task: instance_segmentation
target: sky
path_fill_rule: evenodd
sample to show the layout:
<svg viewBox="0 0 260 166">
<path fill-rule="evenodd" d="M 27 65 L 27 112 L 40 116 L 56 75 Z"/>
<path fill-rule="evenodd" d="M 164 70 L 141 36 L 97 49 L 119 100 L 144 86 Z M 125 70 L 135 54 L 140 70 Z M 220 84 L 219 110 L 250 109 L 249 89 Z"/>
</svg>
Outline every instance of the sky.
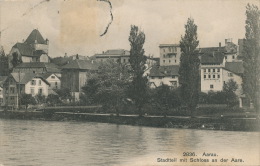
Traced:
<svg viewBox="0 0 260 166">
<path fill-rule="evenodd" d="M 236 45 L 239 38 L 244 38 L 245 34 L 245 12 L 247 3 L 255 4 L 260 7 L 260 0 L 158 0 L 110 0 L 112 7 L 113 21 L 109 27 L 107 32 L 104 36 L 100 36 L 105 30 L 110 20 L 110 7 L 108 3 L 98 0 L 0 0 L 0 23 L 1 37 L 0 41 L 7 55 L 15 43 L 24 41 L 33 29 L 38 29 L 44 38 L 49 38 L 49 57 L 55 57 L 64 56 L 64 54 L 73 55 L 77 54 L 89 56 L 111 49 L 125 49 L 129 51 L 130 47 L 128 39 L 131 25 L 136 25 L 145 33 L 146 37 L 144 47 L 146 55 L 159 56 L 159 44 L 178 44 L 185 31 L 184 25 L 189 17 L 193 18 L 198 28 L 199 47 L 211 47 L 218 46 L 220 41 L 224 46 L 224 39 L 231 38 Z"/>
</svg>

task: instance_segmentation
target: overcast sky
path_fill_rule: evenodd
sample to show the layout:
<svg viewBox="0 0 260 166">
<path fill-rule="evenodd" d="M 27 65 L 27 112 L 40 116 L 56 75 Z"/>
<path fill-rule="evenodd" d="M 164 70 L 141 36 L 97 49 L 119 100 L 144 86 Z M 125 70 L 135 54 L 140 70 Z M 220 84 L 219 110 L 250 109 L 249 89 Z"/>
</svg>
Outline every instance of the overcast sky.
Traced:
<svg viewBox="0 0 260 166">
<path fill-rule="evenodd" d="M 63 56 L 65 52 L 69 55 L 78 53 L 82 55 L 91 56 L 96 53 L 100 53 L 108 49 L 130 49 L 128 38 L 131 24 L 139 26 L 146 35 L 146 41 L 144 47 L 147 55 L 159 56 L 159 44 L 177 44 L 184 33 L 184 25 L 189 17 L 193 18 L 198 27 L 198 38 L 200 42 L 200 47 L 217 46 L 220 41 L 224 45 L 224 38 L 232 38 L 235 44 L 238 38 L 243 38 L 245 33 L 245 7 L 247 3 L 252 3 L 260 6 L 259 0 L 196 0 L 110 0 L 112 5 L 112 11 L 114 19 L 106 34 L 100 38 L 110 20 L 110 9 L 108 3 L 95 0 L 0 0 L 1 9 L 1 18 L 0 27 L 2 34 L 1 43 L 4 47 L 6 53 L 9 53 L 12 46 L 17 42 L 22 42 L 30 33 L 34 29 L 38 29 L 44 37 L 49 39 L 49 55 L 52 57 Z"/>
</svg>

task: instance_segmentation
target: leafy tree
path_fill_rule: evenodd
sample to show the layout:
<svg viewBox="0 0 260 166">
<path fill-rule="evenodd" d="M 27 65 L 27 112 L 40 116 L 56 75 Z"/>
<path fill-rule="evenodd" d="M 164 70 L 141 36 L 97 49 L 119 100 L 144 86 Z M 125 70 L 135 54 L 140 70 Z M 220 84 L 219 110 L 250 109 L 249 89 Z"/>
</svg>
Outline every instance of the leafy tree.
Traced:
<svg viewBox="0 0 260 166">
<path fill-rule="evenodd" d="M 4 55 L 4 52 L 1 56 L 0 54 L 0 76 L 7 76 L 8 74 L 8 57 Z"/>
<path fill-rule="evenodd" d="M 90 75 L 88 80 L 86 84 L 82 89 L 85 95 L 81 98 L 89 101 L 85 101 L 88 102 L 98 104 L 102 104 L 103 108 L 107 109 L 111 109 L 116 111 L 117 115 L 119 115 L 120 106 L 123 104 L 123 99 L 126 98 L 126 92 L 130 82 L 130 75 L 128 66 L 126 66 L 122 64 L 117 63 L 111 60 L 109 60 L 105 62 L 100 64 L 97 73 Z"/>
<path fill-rule="evenodd" d="M 199 96 L 198 98 L 199 90 L 199 79 L 200 81 L 199 73 L 199 69 L 200 61 L 197 54 L 195 52 L 196 47 L 198 46 L 199 42 L 197 39 L 197 26 L 192 18 L 189 18 L 186 25 L 185 26 L 185 35 L 181 37 L 180 45 L 182 53 L 181 55 L 180 62 L 179 77 L 181 92 L 181 96 L 183 101 L 191 112 L 191 116 L 193 116 L 193 112 L 194 112 L 198 102 Z"/>
<path fill-rule="evenodd" d="M 35 98 L 30 94 L 21 94 L 21 100 L 20 98 L 21 104 L 26 106 L 26 111 L 27 109 L 29 105 L 29 104 L 33 104 L 31 105 L 36 104 Z"/>
<path fill-rule="evenodd" d="M 133 25 L 131 27 L 129 39 L 130 45 L 131 46 L 130 53 L 130 66 L 131 64 L 133 78 L 129 93 L 130 96 L 133 100 L 139 112 L 139 116 L 142 116 L 143 114 L 142 108 L 147 101 L 147 88 L 148 90 L 147 82 L 148 82 L 147 78 L 143 76 L 145 68 L 146 58 L 143 47 L 145 40 L 145 36 L 144 32 L 140 31 L 138 27 Z"/>
<path fill-rule="evenodd" d="M 38 104 L 41 104 L 46 103 L 46 97 L 43 95 L 39 94 L 35 96 L 35 98 Z"/>
<path fill-rule="evenodd" d="M 233 107 L 238 105 L 239 103 L 237 95 L 236 96 L 235 92 L 238 88 L 238 84 L 232 79 L 230 79 L 225 85 L 224 83 L 223 90 L 225 97 L 226 103 L 229 107 Z"/>
<path fill-rule="evenodd" d="M 62 100 L 67 100 L 71 101 L 72 99 L 71 92 L 69 88 L 63 88 L 61 89 L 57 89 L 56 92 Z"/>
<path fill-rule="evenodd" d="M 14 68 L 21 63 L 22 63 L 22 59 L 19 57 L 17 52 L 13 52 L 12 54 L 12 58 L 11 62 L 13 66 L 13 68 Z"/>
<path fill-rule="evenodd" d="M 46 98 L 46 101 L 49 105 L 54 106 L 57 104 L 60 104 L 61 102 L 61 101 L 58 95 L 51 94 L 47 96 L 49 97 Z"/>
<path fill-rule="evenodd" d="M 157 107 L 157 109 L 161 110 L 161 111 L 165 117 L 166 117 L 169 110 L 175 108 L 176 108 L 181 105 L 179 104 L 181 103 L 179 97 L 178 92 L 177 94 L 177 89 L 172 89 L 167 85 L 163 84 L 163 85 L 156 88 L 155 91 L 154 95 L 152 96 L 153 100 L 153 104 L 155 103 Z"/>
<path fill-rule="evenodd" d="M 244 64 L 243 86 L 243 91 L 252 102 L 256 110 L 259 111 L 260 101 L 260 62 L 259 64 L 260 58 L 260 12 L 257 6 L 248 4 L 246 7 L 246 25 L 245 27 L 246 31 L 243 51 L 244 61 L 243 66 Z"/>
</svg>

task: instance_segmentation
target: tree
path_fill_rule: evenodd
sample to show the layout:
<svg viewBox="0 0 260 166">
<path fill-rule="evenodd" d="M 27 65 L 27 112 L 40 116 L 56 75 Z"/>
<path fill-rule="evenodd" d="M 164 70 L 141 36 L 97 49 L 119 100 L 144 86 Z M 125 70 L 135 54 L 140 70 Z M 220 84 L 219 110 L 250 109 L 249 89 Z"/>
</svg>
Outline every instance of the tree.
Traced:
<svg viewBox="0 0 260 166">
<path fill-rule="evenodd" d="M 260 62 L 259 64 L 260 58 L 260 12 L 257 6 L 248 4 L 246 7 L 246 24 L 245 29 L 246 29 L 243 52 L 244 60 L 243 66 L 244 64 L 243 85 L 243 90 L 246 95 L 253 104 L 257 112 L 260 108 Z"/>
<path fill-rule="evenodd" d="M 57 89 L 56 92 L 62 100 L 67 100 L 71 101 L 72 99 L 71 92 L 69 88 L 63 88 L 61 89 Z"/>
<path fill-rule="evenodd" d="M 17 52 L 13 52 L 12 54 L 12 58 L 11 62 L 13 66 L 13 68 L 14 68 L 21 63 L 22 63 L 22 60 L 19 56 Z"/>
<path fill-rule="evenodd" d="M 200 61 L 197 54 L 195 52 L 196 47 L 198 46 L 199 42 L 197 39 L 197 26 L 192 18 L 189 18 L 186 25 L 185 26 L 185 35 L 181 37 L 180 45 L 182 53 L 181 55 L 180 62 L 179 77 L 181 92 L 181 97 L 183 101 L 191 112 L 191 116 L 193 116 L 193 112 L 194 112 L 198 102 L 199 98 L 198 96 L 199 92 L 199 83 L 200 79 L 199 74 L 199 69 Z"/>
<path fill-rule="evenodd" d="M 4 54 L 0 55 L 0 76 L 7 76 L 9 71 L 8 68 L 8 57 L 3 53 Z"/>
<path fill-rule="evenodd" d="M 142 108 L 147 101 L 147 88 L 148 90 L 147 82 L 148 82 L 147 78 L 143 76 L 145 68 L 146 58 L 143 47 L 145 40 L 145 36 L 144 32 L 140 31 L 138 27 L 133 25 L 131 27 L 129 39 L 130 45 L 131 46 L 130 53 L 130 64 L 132 69 L 132 73 L 133 77 L 132 84 L 130 88 L 129 94 L 138 109 L 139 115 L 140 116 L 144 115 L 143 114 Z"/>
<path fill-rule="evenodd" d="M 85 95 L 81 98 L 87 100 L 86 102 L 88 102 L 98 104 L 102 104 L 103 108 L 115 110 L 117 115 L 119 115 L 120 106 L 122 105 L 123 101 L 123 99 L 127 97 L 126 92 L 129 86 L 130 80 L 130 78 L 129 67 L 124 65 L 124 64 L 117 63 L 111 60 L 109 60 L 105 62 L 100 64 L 97 73 L 90 75 L 88 80 L 86 84 L 82 89 Z"/>
<path fill-rule="evenodd" d="M 61 102 L 61 100 L 60 100 L 58 95 L 51 94 L 47 96 L 49 97 L 46 98 L 46 101 L 49 105 L 54 106 L 57 104 L 60 104 Z"/>
<path fill-rule="evenodd" d="M 21 94 L 21 104 L 26 106 L 26 111 L 29 105 L 29 104 L 33 104 L 31 105 L 36 104 L 35 98 L 30 94 Z"/>
<path fill-rule="evenodd" d="M 237 96 L 235 92 L 238 88 L 238 84 L 232 79 L 231 79 L 225 84 L 224 84 L 223 88 L 223 92 L 225 97 L 224 98 L 226 103 L 229 107 L 233 107 L 238 105 L 239 103 L 238 97 Z"/>
</svg>

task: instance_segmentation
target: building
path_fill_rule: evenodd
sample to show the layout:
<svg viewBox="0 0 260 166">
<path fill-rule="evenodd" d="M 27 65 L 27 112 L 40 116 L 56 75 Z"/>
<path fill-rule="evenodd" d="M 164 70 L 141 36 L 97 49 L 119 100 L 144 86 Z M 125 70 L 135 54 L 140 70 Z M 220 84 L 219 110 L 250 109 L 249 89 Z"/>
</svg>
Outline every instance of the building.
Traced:
<svg viewBox="0 0 260 166">
<path fill-rule="evenodd" d="M 178 81 L 179 75 L 178 73 L 179 69 L 179 65 L 163 66 L 154 65 L 151 69 L 150 72 L 148 79 L 149 84 L 151 88 L 155 88 L 160 86 L 164 84 L 173 87 L 171 88 L 175 88 L 179 86 L 179 79 Z"/>
<path fill-rule="evenodd" d="M 103 54 L 95 54 L 94 56 L 97 62 L 104 62 L 109 59 L 115 62 L 124 63 L 129 63 L 130 53 L 131 52 L 123 49 L 113 49 L 111 50 L 106 50 L 108 51 L 101 53 Z"/>
<path fill-rule="evenodd" d="M 9 54 L 9 62 L 11 62 L 11 61 L 15 56 L 23 62 L 50 62 L 50 59 L 48 55 L 48 47 L 49 43 L 48 39 L 44 39 L 41 34 L 37 29 L 34 29 L 27 38 L 24 42 L 20 43 L 19 42 L 14 45 L 11 50 Z M 12 67 L 12 63 L 10 63 L 10 67 Z"/>
<path fill-rule="evenodd" d="M 161 44 L 159 45 L 160 53 L 160 66 L 167 66 L 174 65 L 178 65 L 180 64 L 181 50 L 180 46 L 177 44 Z"/>
<path fill-rule="evenodd" d="M 11 73 L 4 83 L 4 104 L 8 106 L 11 106 L 15 108 L 18 108 L 19 98 L 20 95 L 24 93 L 26 94 L 30 94 L 33 96 L 39 95 L 48 96 L 48 91 L 50 84 L 50 83 L 41 76 L 33 73 Z"/>
<path fill-rule="evenodd" d="M 101 53 L 103 54 L 96 54 L 93 56 L 95 61 L 100 62 L 104 62 L 108 60 L 113 60 L 111 61 L 117 62 L 123 64 L 130 64 L 130 51 L 129 51 L 122 49 L 114 49 L 112 50 L 106 50 L 108 51 Z M 158 64 L 159 59 L 152 56 L 145 56 L 147 57 L 146 62 L 147 69 L 156 64 Z"/>
<path fill-rule="evenodd" d="M 54 90 L 62 88 L 61 87 L 61 83 L 60 79 L 56 74 L 50 73 L 44 73 L 46 74 L 42 74 L 42 77 L 49 82 L 50 85 L 49 88 L 50 89 Z"/>
<path fill-rule="evenodd" d="M 0 76 L 0 106 L 3 106 L 4 100 L 4 93 L 3 88 L 5 87 L 3 87 L 5 80 L 6 82 L 7 76 Z"/>
<path fill-rule="evenodd" d="M 22 73 L 34 73 L 39 74 L 50 73 L 55 74 L 60 77 L 61 76 L 61 72 L 60 67 L 52 63 L 38 62 L 28 62 L 26 63 L 22 63 L 17 66 L 14 69 L 13 67 L 13 72 L 17 73 L 21 72 Z"/>
<path fill-rule="evenodd" d="M 98 66 L 96 62 L 95 61 L 81 60 L 73 60 L 75 61 L 70 61 L 67 65 L 63 66 L 61 71 L 61 88 L 68 88 L 71 92 L 75 100 L 79 100 L 79 96 L 82 90 L 80 89 L 86 84 L 87 78 L 87 74 L 95 72 L 98 70 Z"/>
<path fill-rule="evenodd" d="M 201 56 L 201 91 L 207 93 L 210 91 L 216 92 L 218 91 L 222 91 L 225 84 L 232 79 L 233 80 L 237 83 L 238 87 L 238 88 L 235 92 L 238 97 L 239 97 L 240 103 L 240 107 L 242 107 L 242 98 L 244 98 L 244 96 L 242 88 L 242 76 L 244 71 L 243 66 L 243 62 L 226 62 L 225 55 L 225 53 L 221 52 L 213 52 L 211 53 L 206 53 Z"/>
</svg>

